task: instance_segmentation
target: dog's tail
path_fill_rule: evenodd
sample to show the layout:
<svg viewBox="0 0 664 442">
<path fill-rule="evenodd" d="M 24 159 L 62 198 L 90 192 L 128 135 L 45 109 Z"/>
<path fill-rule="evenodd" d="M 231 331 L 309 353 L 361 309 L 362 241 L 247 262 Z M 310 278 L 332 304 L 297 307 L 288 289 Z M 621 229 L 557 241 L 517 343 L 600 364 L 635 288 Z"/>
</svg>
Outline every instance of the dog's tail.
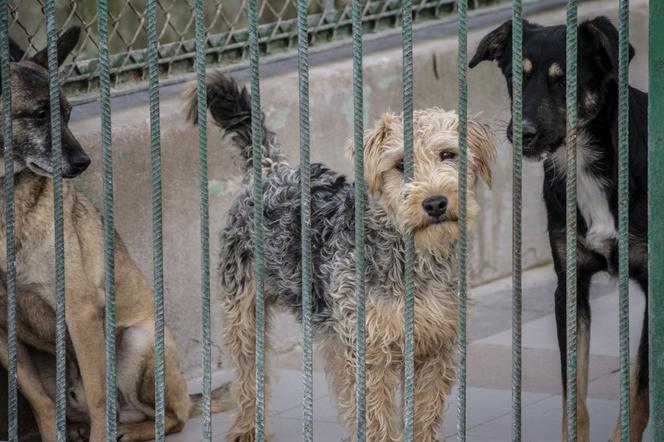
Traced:
<svg viewBox="0 0 664 442">
<path fill-rule="evenodd" d="M 245 87 L 241 87 L 234 79 L 219 72 L 208 73 L 206 84 L 207 98 L 207 106 L 216 124 L 227 133 L 233 133 L 232 139 L 239 149 L 245 165 L 245 171 L 251 170 L 252 160 L 251 96 Z M 263 158 L 263 168 L 272 167 L 283 162 L 273 131 L 266 127 L 264 115 L 261 111 L 261 123 Z M 191 83 L 183 93 L 188 102 L 187 109 L 187 118 L 196 125 L 198 118 L 198 101 L 196 83 Z"/>
<path fill-rule="evenodd" d="M 210 410 L 212 414 L 218 413 L 230 410 L 233 408 L 233 401 L 231 400 L 230 389 L 230 383 L 225 383 L 211 392 L 211 399 Z M 203 413 L 204 399 L 201 393 L 189 395 L 192 403 L 189 418 L 199 416 Z"/>
</svg>

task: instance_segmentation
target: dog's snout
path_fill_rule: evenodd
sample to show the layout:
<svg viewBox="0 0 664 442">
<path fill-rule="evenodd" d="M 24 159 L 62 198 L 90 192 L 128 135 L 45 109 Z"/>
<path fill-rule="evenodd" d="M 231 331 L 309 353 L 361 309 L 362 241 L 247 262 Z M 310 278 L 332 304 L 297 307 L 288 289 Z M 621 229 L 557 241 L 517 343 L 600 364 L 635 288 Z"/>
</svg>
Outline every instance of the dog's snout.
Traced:
<svg viewBox="0 0 664 442">
<path fill-rule="evenodd" d="M 91 160 L 88 155 L 84 154 L 80 154 L 72 158 L 71 162 L 72 166 L 78 170 L 85 171 L 91 162 Z"/>
<path fill-rule="evenodd" d="M 445 212 L 447 207 L 447 198 L 443 196 L 435 196 L 433 197 L 429 197 L 422 201 L 422 207 L 428 215 L 432 217 L 438 217 L 442 216 Z"/>
<path fill-rule="evenodd" d="M 535 139 L 536 135 L 536 128 L 534 124 L 529 121 L 524 121 L 523 124 L 523 141 L 524 145 L 528 145 Z"/>
</svg>

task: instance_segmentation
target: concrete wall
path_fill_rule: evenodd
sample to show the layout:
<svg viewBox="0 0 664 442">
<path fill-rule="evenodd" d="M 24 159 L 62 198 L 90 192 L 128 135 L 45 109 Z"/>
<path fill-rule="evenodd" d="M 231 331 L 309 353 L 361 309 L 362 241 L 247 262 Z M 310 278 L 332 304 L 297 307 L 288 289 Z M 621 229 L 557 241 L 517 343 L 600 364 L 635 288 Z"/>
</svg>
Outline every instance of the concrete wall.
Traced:
<svg viewBox="0 0 664 442">
<path fill-rule="evenodd" d="M 200 279 L 198 167 L 196 130 L 184 122 L 181 101 L 175 96 L 161 102 L 161 117 L 163 160 L 164 245 L 167 324 L 177 337 L 188 377 L 200 374 Z M 472 282 L 476 284 L 510 274 L 511 268 L 511 147 L 506 143 L 504 132 L 509 116 L 507 95 L 503 78 L 495 66 L 485 63 L 469 73 L 470 114 L 491 122 L 500 141 L 494 172 L 494 189 L 480 189 L 482 213 L 474 229 L 472 241 Z M 149 278 L 152 274 L 148 103 L 142 102 L 132 107 L 118 106 L 113 115 L 116 226 L 133 256 Z M 343 147 L 352 135 L 352 67 L 350 58 L 313 67 L 310 73 L 312 158 L 352 176 L 351 164 L 343 157 Z M 415 108 L 438 106 L 449 109 L 457 108 L 457 34 L 444 37 L 417 43 L 414 50 Z M 240 187 L 242 177 L 232 148 L 215 127 L 209 130 L 209 184 L 213 300 L 217 291 L 218 233 L 224 224 L 227 208 Z M 284 150 L 294 165 L 298 162 L 298 81 L 294 61 L 291 69 L 263 79 L 261 93 L 268 124 L 277 131 Z M 368 128 L 382 112 L 401 110 L 401 49 L 388 49 L 364 57 L 365 124 Z M 524 265 L 528 268 L 550 261 L 541 193 L 541 166 L 526 163 L 524 182 Z M 100 203 L 100 130 L 98 114 L 80 106 L 71 127 L 93 158 L 93 165 L 79 181 L 79 187 L 96 203 Z M 632 84 L 645 89 L 647 70 L 647 0 L 634 0 L 632 4 L 632 41 L 638 52 L 632 64 Z M 604 14 L 616 18 L 616 1 L 593 1 L 580 5 L 580 17 Z M 280 345 L 297 344 L 298 329 L 293 322 L 283 320 L 276 327 Z M 222 362 L 218 306 L 214 304 L 213 350 L 216 367 Z M 563 23 L 565 11 L 559 8 L 527 18 L 542 23 Z M 493 23 L 486 28 L 472 30 L 469 36 L 469 51 L 471 55 L 483 35 L 498 23 Z"/>
</svg>

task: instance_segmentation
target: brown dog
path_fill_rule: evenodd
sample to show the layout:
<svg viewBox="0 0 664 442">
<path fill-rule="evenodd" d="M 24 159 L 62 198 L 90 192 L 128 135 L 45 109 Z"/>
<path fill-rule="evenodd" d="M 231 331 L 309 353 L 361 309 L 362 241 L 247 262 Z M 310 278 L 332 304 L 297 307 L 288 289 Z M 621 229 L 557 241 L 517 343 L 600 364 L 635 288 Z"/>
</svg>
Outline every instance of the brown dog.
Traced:
<svg viewBox="0 0 664 442">
<path fill-rule="evenodd" d="M 32 407 L 43 441 L 56 441 L 54 402 L 48 394 L 30 355 L 31 347 L 52 354 L 55 349 L 55 270 L 52 173 L 47 60 L 46 49 L 23 61 L 23 52 L 12 41 L 11 54 L 15 62 L 11 62 L 12 122 L 14 151 L 17 331 L 18 340 L 17 363 L 19 388 Z M 103 230 L 102 221 L 97 209 L 65 179 L 63 191 L 66 295 L 66 323 L 69 335 L 68 343 L 69 357 L 77 360 L 90 418 L 90 440 L 97 441 L 106 440 Z M 144 417 L 143 421 L 118 426 L 118 441 L 147 441 L 154 437 L 154 315 L 153 294 L 150 286 L 118 236 L 115 251 L 119 397 Z M 166 432 L 180 431 L 190 415 L 191 404 L 179 363 L 179 354 L 174 340 L 166 329 L 165 341 Z M 91 161 L 67 127 L 71 106 L 61 93 L 63 172 L 65 178 L 75 177 L 86 169 Z M 0 361 L 7 367 L 6 290 L 4 283 L 0 286 Z M 78 41 L 80 30 L 72 27 L 58 39 L 58 62 L 62 63 Z M 5 204 L 3 200 L 0 204 L 0 273 L 7 274 Z"/>
</svg>

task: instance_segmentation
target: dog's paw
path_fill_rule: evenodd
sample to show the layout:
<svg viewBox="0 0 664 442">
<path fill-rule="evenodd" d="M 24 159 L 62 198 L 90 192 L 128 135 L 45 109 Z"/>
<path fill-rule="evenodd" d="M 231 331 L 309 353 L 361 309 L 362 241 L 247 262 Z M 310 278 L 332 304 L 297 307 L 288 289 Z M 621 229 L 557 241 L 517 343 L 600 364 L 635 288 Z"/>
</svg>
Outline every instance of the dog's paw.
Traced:
<svg viewBox="0 0 664 442">
<path fill-rule="evenodd" d="M 90 439 L 90 430 L 89 425 L 81 423 L 73 422 L 68 422 L 67 427 L 67 440 L 71 442 L 88 442 Z"/>
<path fill-rule="evenodd" d="M 145 438 L 142 434 L 138 434 L 136 430 L 135 425 L 127 424 L 129 425 L 119 425 L 117 429 L 117 442 L 135 442 L 145 440 Z"/>
<path fill-rule="evenodd" d="M 255 442 L 256 438 L 255 437 L 255 432 L 256 431 L 252 430 L 248 432 L 236 432 L 232 431 L 228 434 L 226 438 L 227 442 Z"/>
</svg>

